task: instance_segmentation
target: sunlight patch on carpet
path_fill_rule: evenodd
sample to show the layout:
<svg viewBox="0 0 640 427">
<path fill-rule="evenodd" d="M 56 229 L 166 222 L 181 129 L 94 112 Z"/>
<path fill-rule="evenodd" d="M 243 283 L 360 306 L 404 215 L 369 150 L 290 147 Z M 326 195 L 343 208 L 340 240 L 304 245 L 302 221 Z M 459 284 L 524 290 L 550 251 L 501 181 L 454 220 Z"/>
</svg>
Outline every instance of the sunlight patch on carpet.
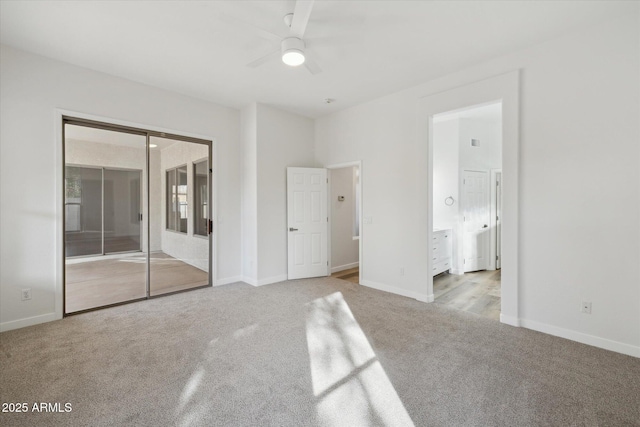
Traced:
<svg viewBox="0 0 640 427">
<path fill-rule="evenodd" d="M 314 395 L 317 401 L 317 411 L 320 424 L 326 426 L 382 425 L 389 426 L 410 426 L 414 425 L 398 395 L 386 374 L 375 353 L 340 292 L 336 292 L 323 298 L 319 298 L 306 305 L 306 333 Z"/>
<path fill-rule="evenodd" d="M 205 373 L 203 368 L 199 368 L 191 377 L 187 383 L 184 387 L 180 399 L 180 403 L 179 410 L 181 411 L 190 400 L 196 391 L 200 384 L 203 378 Z"/>
<path fill-rule="evenodd" d="M 233 333 L 233 337 L 234 339 L 238 339 L 252 335 L 257 329 L 259 324 L 255 323 L 250 325 L 243 328 L 237 330 Z"/>
</svg>

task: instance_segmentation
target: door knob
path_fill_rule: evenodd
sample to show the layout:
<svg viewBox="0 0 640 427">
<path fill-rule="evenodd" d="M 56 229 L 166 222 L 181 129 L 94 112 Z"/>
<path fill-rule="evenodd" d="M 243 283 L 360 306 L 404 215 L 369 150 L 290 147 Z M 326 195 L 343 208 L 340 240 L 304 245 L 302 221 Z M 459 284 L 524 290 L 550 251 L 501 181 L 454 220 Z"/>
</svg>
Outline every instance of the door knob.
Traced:
<svg viewBox="0 0 640 427">
<path fill-rule="evenodd" d="M 485 226 L 484 224 L 482 228 L 487 228 L 488 226 L 486 223 Z"/>
<path fill-rule="evenodd" d="M 289 230 L 290 232 L 297 231 L 299 230 L 296 228 L 290 227 Z"/>
</svg>

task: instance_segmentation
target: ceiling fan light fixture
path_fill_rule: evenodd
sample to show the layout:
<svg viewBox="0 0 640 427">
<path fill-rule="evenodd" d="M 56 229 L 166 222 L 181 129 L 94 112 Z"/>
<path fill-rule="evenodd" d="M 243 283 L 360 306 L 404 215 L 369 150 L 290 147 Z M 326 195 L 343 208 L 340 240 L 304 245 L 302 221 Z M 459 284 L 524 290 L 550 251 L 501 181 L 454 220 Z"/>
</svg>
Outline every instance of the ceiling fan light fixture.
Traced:
<svg viewBox="0 0 640 427">
<path fill-rule="evenodd" d="M 304 49 L 305 47 L 304 43 L 301 39 L 294 37 L 290 37 L 283 40 L 281 46 L 282 56 L 282 60 L 286 65 L 293 66 L 297 66 L 301 65 L 305 62 L 305 58 Z"/>
<path fill-rule="evenodd" d="M 283 53 L 282 57 L 282 61 L 287 65 L 292 66 L 298 66 L 304 63 L 305 57 L 303 52 L 295 49 L 291 49 Z"/>
</svg>

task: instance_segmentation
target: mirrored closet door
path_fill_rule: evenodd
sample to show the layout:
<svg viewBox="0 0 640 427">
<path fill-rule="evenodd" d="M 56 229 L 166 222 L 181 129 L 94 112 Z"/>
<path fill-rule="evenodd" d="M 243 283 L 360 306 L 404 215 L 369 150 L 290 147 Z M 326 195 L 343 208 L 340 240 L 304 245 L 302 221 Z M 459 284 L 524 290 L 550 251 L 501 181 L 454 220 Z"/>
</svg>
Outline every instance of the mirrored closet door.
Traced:
<svg viewBox="0 0 640 427">
<path fill-rule="evenodd" d="M 65 285 L 64 289 L 65 315 L 180 291 L 211 285 L 211 167 L 211 143 L 206 141 L 195 142 L 156 136 L 146 131 L 66 119 L 64 126 L 64 220 Z"/>
<path fill-rule="evenodd" d="M 153 234 L 161 237 L 151 245 L 150 282 L 150 295 L 154 296 L 209 285 L 210 258 L 210 235 L 209 231 L 210 205 L 210 145 L 152 136 L 150 142 L 151 149 L 149 162 L 151 174 L 156 178 L 150 180 L 150 226 Z"/>
</svg>

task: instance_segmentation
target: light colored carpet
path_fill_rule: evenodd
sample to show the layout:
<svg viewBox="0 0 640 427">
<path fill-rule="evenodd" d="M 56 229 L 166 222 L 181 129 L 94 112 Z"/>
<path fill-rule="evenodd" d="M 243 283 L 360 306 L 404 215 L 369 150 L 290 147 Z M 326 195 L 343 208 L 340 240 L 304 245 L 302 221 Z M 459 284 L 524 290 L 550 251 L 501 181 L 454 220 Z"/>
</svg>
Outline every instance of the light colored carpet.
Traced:
<svg viewBox="0 0 640 427">
<path fill-rule="evenodd" d="M 381 292 L 333 278 L 284 282 L 257 288 L 241 283 L 199 290 L 70 317 L 63 320 L 0 334 L 0 401 L 72 403 L 71 413 L 0 414 L 0 425 L 183 426 L 359 426 L 378 425 L 457 426 L 632 426 L 640 423 L 640 360 L 521 328 L 515 328 L 472 314 Z"/>
</svg>

